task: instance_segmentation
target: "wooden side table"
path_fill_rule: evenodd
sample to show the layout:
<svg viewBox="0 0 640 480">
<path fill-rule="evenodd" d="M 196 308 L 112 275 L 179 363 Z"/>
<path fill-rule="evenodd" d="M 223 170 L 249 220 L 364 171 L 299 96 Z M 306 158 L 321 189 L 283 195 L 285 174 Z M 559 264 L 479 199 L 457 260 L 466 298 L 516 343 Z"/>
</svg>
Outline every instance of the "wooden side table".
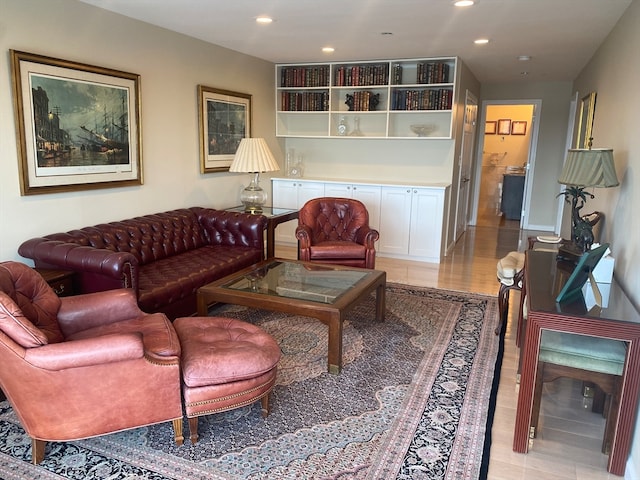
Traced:
<svg viewBox="0 0 640 480">
<path fill-rule="evenodd" d="M 299 214 L 298 210 L 287 209 L 274 207 L 268 207 L 264 206 L 261 213 L 246 212 L 251 214 L 262 215 L 267 218 L 267 235 L 266 258 L 273 258 L 275 255 L 275 228 L 280 224 L 292 220 L 297 219 Z M 245 213 L 245 210 L 244 206 L 235 206 L 237 207 L 226 208 L 223 210 L 233 212 L 240 212 Z"/>
<path fill-rule="evenodd" d="M 73 271 L 49 269 L 35 268 L 35 269 L 45 280 L 52 288 L 58 296 L 71 296 L 75 294 L 73 279 L 75 273 Z"/>
<path fill-rule="evenodd" d="M 527 294 L 528 312 L 524 342 L 521 357 L 522 365 L 513 442 L 513 451 L 527 453 L 529 446 L 530 423 L 541 333 L 543 329 L 619 340 L 627 343 L 627 354 L 623 377 L 623 388 L 613 443 L 606 470 L 616 475 L 623 476 L 630 449 L 640 393 L 640 314 L 616 281 L 612 282 L 608 297 L 602 308 L 588 309 L 582 296 L 573 301 L 561 304 L 555 302 L 556 295 L 568 277 L 557 264 L 555 252 L 528 250 L 524 277 Z"/>
</svg>

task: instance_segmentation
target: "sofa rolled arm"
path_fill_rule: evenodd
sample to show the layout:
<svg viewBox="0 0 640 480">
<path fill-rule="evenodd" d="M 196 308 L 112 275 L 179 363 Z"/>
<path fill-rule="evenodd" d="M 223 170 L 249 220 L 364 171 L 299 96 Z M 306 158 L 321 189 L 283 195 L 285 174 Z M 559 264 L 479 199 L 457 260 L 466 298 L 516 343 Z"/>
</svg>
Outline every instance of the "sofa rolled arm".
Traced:
<svg viewBox="0 0 640 480">
<path fill-rule="evenodd" d="M 128 252 L 117 252 L 105 249 L 95 248 L 57 240 L 51 240 L 44 238 L 35 238 L 26 241 L 19 246 L 18 253 L 23 257 L 33 259 L 36 267 L 49 268 L 56 268 L 74 271 L 84 275 L 100 278 L 105 284 L 99 288 L 83 287 L 83 291 L 93 291 L 104 290 L 108 288 L 132 288 L 137 291 L 138 285 L 138 260 L 134 255 Z M 91 281 L 96 282 L 95 278 Z"/>
<path fill-rule="evenodd" d="M 232 212 L 200 207 L 192 207 L 191 209 L 196 215 L 200 224 L 202 225 L 206 233 L 209 244 L 214 245 L 245 246 L 263 250 L 264 240 L 264 230 L 267 224 L 267 220 L 265 216 L 238 212 Z"/>
<path fill-rule="evenodd" d="M 144 354 L 142 335 L 138 333 L 125 333 L 121 334 L 115 334 L 99 337 L 54 343 L 35 348 L 26 349 L 25 360 L 36 367 L 51 371 L 99 365 L 142 358 Z"/>
<path fill-rule="evenodd" d="M 379 238 L 379 232 L 376 230 L 368 226 L 364 226 L 357 230 L 356 237 L 356 242 L 363 245 L 368 249 L 374 249 L 374 244 Z"/>
<path fill-rule="evenodd" d="M 311 240 L 311 236 L 312 232 L 310 227 L 306 225 L 300 225 L 296 228 L 295 235 L 298 241 L 300 242 L 299 247 L 302 248 L 310 248 L 312 243 Z"/>
<path fill-rule="evenodd" d="M 300 225 L 296 228 L 295 235 L 298 240 L 298 251 L 299 259 L 303 261 L 311 261 L 311 253 L 310 249 L 312 245 L 311 236 L 311 228 L 306 225 Z"/>
<path fill-rule="evenodd" d="M 144 315 L 137 303 L 137 299 L 132 289 L 117 289 L 105 291 L 66 297 L 60 297 L 61 305 L 57 315 L 58 323 L 65 337 L 72 335 L 78 332 L 92 328 L 138 317 Z"/>
</svg>

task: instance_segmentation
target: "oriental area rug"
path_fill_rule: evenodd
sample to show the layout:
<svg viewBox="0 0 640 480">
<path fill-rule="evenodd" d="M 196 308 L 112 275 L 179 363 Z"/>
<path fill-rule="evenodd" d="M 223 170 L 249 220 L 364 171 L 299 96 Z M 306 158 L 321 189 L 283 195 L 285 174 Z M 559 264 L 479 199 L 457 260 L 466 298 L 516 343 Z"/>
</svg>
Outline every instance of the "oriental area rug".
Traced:
<svg viewBox="0 0 640 480">
<path fill-rule="evenodd" d="M 228 305 L 217 306 L 209 314 L 234 317 L 260 325 L 277 339 L 283 352 L 276 385 L 270 397 L 271 414 L 263 420 L 259 404 L 199 419 L 200 440 L 193 446 L 188 439 L 188 426 L 185 421 L 185 445 L 175 446 L 170 423 L 69 443 L 48 443 L 44 461 L 38 466 L 30 465 L 31 445 L 7 401 L 0 403 L 0 479 L 104 479 L 187 480 L 328 479 L 335 480 L 444 479 L 473 480 L 482 478 L 486 463 L 485 441 L 490 434 L 492 390 L 501 359 L 501 338 L 493 333 L 499 319 L 495 297 L 392 284 L 387 285 L 387 308 L 385 322 L 376 322 L 374 296 L 350 312 L 344 330 L 344 369 L 338 376 L 327 373 L 327 327 L 315 319 Z"/>
</svg>

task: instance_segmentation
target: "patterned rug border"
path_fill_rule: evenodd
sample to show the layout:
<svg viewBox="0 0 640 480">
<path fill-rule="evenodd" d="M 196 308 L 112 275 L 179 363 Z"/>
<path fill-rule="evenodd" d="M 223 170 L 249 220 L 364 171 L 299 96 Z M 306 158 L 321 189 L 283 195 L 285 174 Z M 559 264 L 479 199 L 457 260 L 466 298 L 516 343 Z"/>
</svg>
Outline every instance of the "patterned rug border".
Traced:
<svg viewBox="0 0 640 480">
<path fill-rule="evenodd" d="M 445 475 L 437 478 L 450 479 L 478 479 L 482 477 L 490 443 L 490 432 L 495 404 L 495 372 L 499 374 L 503 336 L 496 336 L 494 330 L 498 320 L 496 297 L 488 294 L 468 292 L 390 282 L 386 290 L 406 294 L 420 293 L 436 298 L 454 297 L 465 302 L 485 302 L 477 350 L 485 358 L 495 359 L 495 364 L 489 365 L 474 360 L 467 378 L 473 389 L 465 389 L 464 402 L 473 402 L 475 408 L 462 408 L 459 421 L 460 429 L 455 435 Z M 172 479 L 235 480 L 239 477 L 225 473 L 205 461 L 200 463 L 147 447 L 124 445 L 117 436 L 105 436 L 60 445 L 69 445 L 78 451 L 77 455 L 102 455 L 111 462 L 137 465 L 131 475 L 108 478 L 138 478 L 158 480 Z M 419 424 L 425 421 L 426 406 L 421 416 L 416 416 L 408 422 L 406 416 L 398 415 L 389 430 L 380 438 L 371 438 L 371 442 L 381 442 L 379 449 L 370 462 L 371 468 L 354 465 L 352 471 L 331 478 L 386 479 L 392 478 L 407 479 L 432 478 L 420 475 L 419 469 L 416 476 L 399 473 L 407 457 L 399 453 L 410 449 Z M 431 352 L 422 360 L 402 404 L 401 412 L 422 409 L 432 392 L 432 388 L 438 377 L 432 371 L 443 368 L 445 351 L 450 349 L 454 332 L 462 318 L 463 305 L 458 305 L 457 321 L 438 331 L 439 337 L 450 339 L 445 348 L 435 354 L 440 360 L 435 359 Z M 61 476 L 44 468 L 34 466 L 0 451 L 0 478 L 13 479 L 28 478 L 48 480 L 84 477 Z M 171 435 L 170 428 L 167 424 L 167 435 Z"/>
</svg>

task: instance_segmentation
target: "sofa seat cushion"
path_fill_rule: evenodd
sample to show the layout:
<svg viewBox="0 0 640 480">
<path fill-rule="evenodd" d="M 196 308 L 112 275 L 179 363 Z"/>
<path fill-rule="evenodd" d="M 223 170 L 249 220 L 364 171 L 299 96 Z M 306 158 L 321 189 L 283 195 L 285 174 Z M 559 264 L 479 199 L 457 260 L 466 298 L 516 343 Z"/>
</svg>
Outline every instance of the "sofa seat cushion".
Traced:
<svg viewBox="0 0 640 480">
<path fill-rule="evenodd" d="M 366 252 L 365 246 L 354 242 L 342 241 L 324 241 L 310 247 L 310 257 L 314 260 L 320 260 L 328 258 L 333 259 L 341 258 L 348 259 L 360 259 L 365 258 Z"/>
<path fill-rule="evenodd" d="M 144 315 L 137 318 L 103 325 L 84 330 L 69 336 L 66 340 L 69 341 L 90 338 L 95 338 L 108 335 L 130 333 L 140 333 L 142 337 L 145 352 L 149 355 L 159 358 L 172 357 L 180 357 L 181 350 L 178 336 L 172 324 L 164 314 L 156 314 Z"/>
<path fill-rule="evenodd" d="M 210 245 L 140 266 L 138 300 L 141 310 L 149 312 L 158 311 L 167 305 L 196 294 L 198 288 L 206 284 L 235 272 L 258 262 L 262 259 L 262 252 L 256 248 L 237 246 L 232 248 L 222 245 Z"/>
</svg>

